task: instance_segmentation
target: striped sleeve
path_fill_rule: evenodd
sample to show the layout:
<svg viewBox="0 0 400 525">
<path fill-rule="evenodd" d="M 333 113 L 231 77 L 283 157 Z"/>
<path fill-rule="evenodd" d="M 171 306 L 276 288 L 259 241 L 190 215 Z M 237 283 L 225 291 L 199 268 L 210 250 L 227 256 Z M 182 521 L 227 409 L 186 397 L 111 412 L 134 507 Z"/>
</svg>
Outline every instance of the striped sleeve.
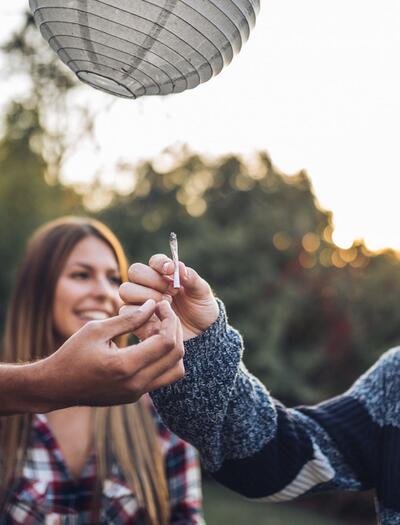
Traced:
<svg viewBox="0 0 400 525">
<path fill-rule="evenodd" d="M 240 335 L 227 324 L 223 308 L 220 304 L 221 314 L 217 321 L 202 335 L 188 342 L 185 359 L 186 375 L 184 379 L 153 394 L 154 401 L 167 425 L 198 448 L 205 466 L 219 482 L 248 497 L 275 502 L 294 498 L 309 493 L 335 489 L 360 490 L 379 486 L 382 427 L 384 423 L 382 414 L 389 370 L 393 370 L 393 356 L 399 356 L 397 351 L 389 352 L 346 393 L 314 407 L 300 407 L 289 409 L 273 399 L 263 385 L 247 371 L 241 360 L 243 345 Z"/>
</svg>

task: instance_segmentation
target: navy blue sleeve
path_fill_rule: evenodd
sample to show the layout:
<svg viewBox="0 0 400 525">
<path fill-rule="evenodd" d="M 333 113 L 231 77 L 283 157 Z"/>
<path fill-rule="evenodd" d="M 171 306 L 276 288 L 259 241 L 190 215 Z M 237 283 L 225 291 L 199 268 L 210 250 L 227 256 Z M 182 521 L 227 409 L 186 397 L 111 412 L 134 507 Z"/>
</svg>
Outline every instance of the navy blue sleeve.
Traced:
<svg viewBox="0 0 400 525">
<path fill-rule="evenodd" d="M 319 491 L 336 489 L 359 490 L 375 488 L 379 491 L 382 484 L 382 436 L 387 435 L 388 415 L 388 384 L 392 384 L 393 369 L 400 377 L 399 350 L 394 350 L 387 353 L 343 395 L 313 407 L 300 407 L 289 409 L 273 399 L 264 386 L 247 371 L 242 361 L 243 342 L 239 334 L 227 324 L 224 309 L 220 303 L 221 314 L 215 323 L 200 336 L 187 342 L 185 359 L 186 377 L 174 384 L 153 393 L 152 397 L 164 421 L 177 433 L 197 447 L 205 466 L 219 482 L 250 498 L 261 498 L 267 501 L 280 501 Z M 400 385 L 395 398 L 400 401 Z"/>
</svg>

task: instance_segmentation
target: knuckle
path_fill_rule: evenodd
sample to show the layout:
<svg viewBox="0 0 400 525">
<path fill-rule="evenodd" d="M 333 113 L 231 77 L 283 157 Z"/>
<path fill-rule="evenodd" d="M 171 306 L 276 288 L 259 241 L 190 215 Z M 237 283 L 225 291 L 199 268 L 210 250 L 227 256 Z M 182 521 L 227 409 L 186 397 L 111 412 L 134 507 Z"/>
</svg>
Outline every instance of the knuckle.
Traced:
<svg viewBox="0 0 400 525">
<path fill-rule="evenodd" d="M 185 354 L 184 347 L 179 345 L 180 346 L 176 346 L 176 351 L 177 357 L 181 360 L 182 360 Z"/>
<path fill-rule="evenodd" d="M 185 376 L 185 369 L 184 365 L 183 360 L 180 360 L 178 364 L 177 365 L 177 375 L 181 378 Z"/>
<path fill-rule="evenodd" d="M 95 337 L 96 336 L 100 335 L 102 332 L 102 325 L 101 321 L 94 320 L 86 323 L 85 327 L 84 325 L 84 330 L 90 335 Z"/>
<path fill-rule="evenodd" d="M 163 341 L 166 348 L 170 350 L 174 349 L 174 348 L 176 344 L 176 338 L 173 336 L 169 334 L 162 336 L 164 341 Z"/>
<path fill-rule="evenodd" d="M 156 269 L 161 266 L 166 262 L 170 260 L 165 254 L 157 253 L 159 254 L 154 254 L 149 260 L 149 266 Z"/>
<path fill-rule="evenodd" d="M 175 345 L 175 341 L 174 337 L 162 333 L 158 333 L 155 337 L 156 337 L 158 341 L 160 346 L 166 350 L 169 351 L 173 349 Z"/>
<path fill-rule="evenodd" d="M 147 383 L 144 378 L 145 377 L 139 376 L 134 378 L 136 379 L 132 382 L 131 387 L 133 391 L 138 393 L 140 395 L 144 394 L 146 391 Z"/>
<path fill-rule="evenodd" d="M 171 365 L 176 366 L 178 363 L 183 362 L 184 352 L 182 349 L 183 348 L 177 347 L 175 346 L 171 352 L 170 353 L 170 359 Z"/>
<path fill-rule="evenodd" d="M 163 309 L 164 311 L 166 310 L 170 310 L 170 304 L 168 300 L 164 299 L 162 299 L 159 303 L 159 308 Z"/>
</svg>

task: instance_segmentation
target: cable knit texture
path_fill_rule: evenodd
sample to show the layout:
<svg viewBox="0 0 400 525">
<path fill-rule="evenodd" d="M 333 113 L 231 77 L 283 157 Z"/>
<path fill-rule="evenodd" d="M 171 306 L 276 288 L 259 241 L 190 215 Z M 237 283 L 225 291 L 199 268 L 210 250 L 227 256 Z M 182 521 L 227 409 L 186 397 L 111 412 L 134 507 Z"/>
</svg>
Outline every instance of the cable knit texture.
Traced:
<svg viewBox="0 0 400 525">
<path fill-rule="evenodd" d="M 204 465 L 219 482 L 248 497 L 273 502 L 277 502 L 332 489 L 360 490 L 375 489 L 380 522 L 383 525 L 400 525 L 400 348 L 390 350 L 344 394 L 311 407 L 304 406 L 288 409 L 273 398 L 262 384 L 248 372 L 242 362 L 243 342 L 239 333 L 228 325 L 223 304 L 219 302 L 220 316 L 202 335 L 186 342 L 185 366 L 186 377 L 174 384 L 154 392 L 152 397 L 161 416 L 170 428 L 199 449 Z"/>
</svg>

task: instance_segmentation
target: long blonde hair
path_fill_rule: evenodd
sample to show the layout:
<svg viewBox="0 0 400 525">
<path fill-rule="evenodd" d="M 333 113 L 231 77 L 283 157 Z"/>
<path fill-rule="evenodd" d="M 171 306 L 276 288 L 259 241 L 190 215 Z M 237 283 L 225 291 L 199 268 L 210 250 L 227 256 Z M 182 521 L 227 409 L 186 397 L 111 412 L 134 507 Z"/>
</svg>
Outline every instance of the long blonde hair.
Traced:
<svg viewBox="0 0 400 525">
<path fill-rule="evenodd" d="M 127 280 L 127 261 L 120 243 L 111 231 L 102 223 L 88 218 L 67 217 L 49 223 L 40 228 L 29 241 L 21 264 L 6 321 L 2 358 L 2 362 L 27 362 L 46 357 L 57 349 L 52 317 L 55 289 L 60 275 L 69 255 L 78 242 L 92 235 L 107 244 L 114 253 L 123 280 Z M 104 482 L 111 473 L 113 461 L 117 461 L 140 506 L 145 511 L 149 525 L 166 525 L 169 520 L 169 506 L 168 489 L 162 452 L 153 416 L 144 401 L 129 405 L 95 409 L 95 439 L 98 480 L 94 507 L 98 507 L 101 490 Z M 2 419 L 0 442 L 0 478 L 3 500 L 13 481 L 21 475 L 29 441 L 32 421 L 32 415 L 18 415 Z M 127 340 L 123 336 L 118 342 L 121 346 Z"/>
</svg>

